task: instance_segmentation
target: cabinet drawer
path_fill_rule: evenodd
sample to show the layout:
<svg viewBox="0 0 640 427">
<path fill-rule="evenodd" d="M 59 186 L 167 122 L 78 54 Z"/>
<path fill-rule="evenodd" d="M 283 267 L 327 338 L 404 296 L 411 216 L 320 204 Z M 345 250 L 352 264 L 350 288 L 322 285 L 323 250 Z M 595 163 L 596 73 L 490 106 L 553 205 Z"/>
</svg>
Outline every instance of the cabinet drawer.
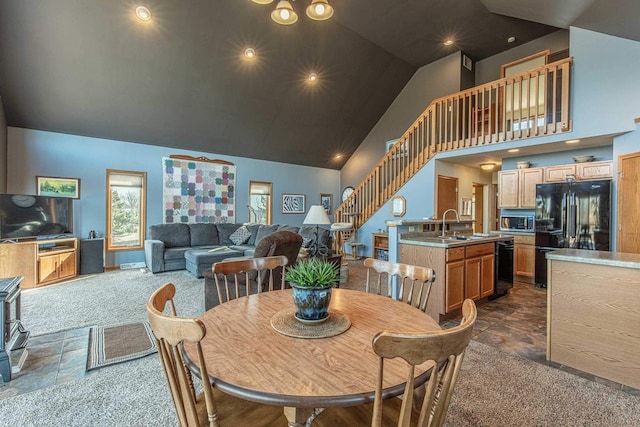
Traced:
<svg viewBox="0 0 640 427">
<path fill-rule="evenodd" d="M 455 248 L 451 248 L 447 249 L 446 260 L 446 262 L 449 262 L 464 259 L 465 253 L 465 248 L 463 247 L 459 247 Z"/>
<path fill-rule="evenodd" d="M 493 254 L 495 247 L 495 243 L 482 243 L 484 244 L 472 245 L 466 247 L 466 257 L 469 258 L 487 254 Z"/>
<path fill-rule="evenodd" d="M 523 236 L 515 235 L 514 238 L 514 244 L 518 244 L 533 245 L 535 244 L 535 237 L 533 236 Z"/>
</svg>

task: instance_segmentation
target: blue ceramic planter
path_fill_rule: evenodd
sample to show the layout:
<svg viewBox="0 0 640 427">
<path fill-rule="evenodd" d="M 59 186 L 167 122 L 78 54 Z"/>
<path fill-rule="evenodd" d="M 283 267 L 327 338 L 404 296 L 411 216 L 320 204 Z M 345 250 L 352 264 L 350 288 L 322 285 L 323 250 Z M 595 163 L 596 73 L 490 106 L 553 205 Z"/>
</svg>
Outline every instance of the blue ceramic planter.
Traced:
<svg viewBox="0 0 640 427">
<path fill-rule="evenodd" d="M 330 302 L 332 286 L 328 286 L 320 288 L 301 287 L 291 282 L 293 300 L 296 310 L 295 317 L 302 321 L 320 321 L 328 318 L 328 309 Z"/>
</svg>

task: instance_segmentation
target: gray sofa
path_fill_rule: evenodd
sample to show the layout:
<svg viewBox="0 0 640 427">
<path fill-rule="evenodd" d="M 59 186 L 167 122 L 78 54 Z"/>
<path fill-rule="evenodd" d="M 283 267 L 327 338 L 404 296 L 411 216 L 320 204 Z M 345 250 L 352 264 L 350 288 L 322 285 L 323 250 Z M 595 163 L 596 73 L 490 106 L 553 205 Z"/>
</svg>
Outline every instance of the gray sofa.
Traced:
<svg viewBox="0 0 640 427">
<path fill-rule="evenodd" d="M 149 239 L 145 240 L 145 262 L 148 269 L 153 273 L 176 270 L 186 269 L 197 277 L 203 277 L 204 271 L 214 263 L 230 257 L 253 256 L 257 242 L 264 237 L 274 232 L 284 230 L 299 233 L 303 238 L 303 247 L 308 247 L 314 243 L 316 226 L 306 226 L 298 227 L 286 225 L 234 224 L 187 224 L 180 223 L 154 225 L 149 227 Z M 331 248 L 330 230 L 319 228 L 319 243 Z M 239 231 L 242 226 L 246 228 Z"/>
</svg>

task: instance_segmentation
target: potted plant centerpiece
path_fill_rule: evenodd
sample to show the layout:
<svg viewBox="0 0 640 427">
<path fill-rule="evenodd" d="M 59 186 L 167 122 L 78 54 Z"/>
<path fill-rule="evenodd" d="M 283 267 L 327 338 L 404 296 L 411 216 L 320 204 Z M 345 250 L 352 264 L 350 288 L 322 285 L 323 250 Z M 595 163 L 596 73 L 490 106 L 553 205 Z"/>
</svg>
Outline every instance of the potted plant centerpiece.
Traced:
<svg viewBox="0 0 640 427">
<path fill-rule="evenodd" d="M 289 282 L 292 289 L 293 301 L 296 308 L 295 315 L 296 319 L 304 323 L 320 323 L 326 320 L 329 315 L 328 311 L 331 295 L 331 289 L 339 281 L 339 269 L 334 263 L 320 258 L 314 257 L 307 260 L 301 261 L 286 270 L 285 276 L 285 280 Z"/>
</svg>

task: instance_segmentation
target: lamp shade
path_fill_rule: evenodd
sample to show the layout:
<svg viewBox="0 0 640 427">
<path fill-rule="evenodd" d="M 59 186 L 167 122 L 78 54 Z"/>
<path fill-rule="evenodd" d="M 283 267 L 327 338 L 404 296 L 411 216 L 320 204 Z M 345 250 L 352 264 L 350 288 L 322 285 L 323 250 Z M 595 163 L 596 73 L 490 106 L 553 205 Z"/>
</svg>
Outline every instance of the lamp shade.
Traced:
<svg viewBox="0 0 640 427">
<path fill-rule="evenodd" d="M 307 16 L 312 19 L 317 20 L 327 20 L 332 16 L 334 12 L 332 7 L 328 4 L 328 0 L 313 0 L 311 4 L 307 7 L 306 12 Z"/>
<path fill-rule="evenodd" d="M 315 225 L 322 224 L 332 224 L 323 206 L 319 205 L 312 205 L 309 210 L 302 224 L 311 224 Z"/>
<path fill-rule="evenodd" d="M 277 23 L 283 25 L 290 25 L 296 22 L 298 18 L 296 13 L 293 9 L 291 4 L 288 0 L 280 0 L 276 8 L 271 15 L 272 19 Z"/>
</svg>

